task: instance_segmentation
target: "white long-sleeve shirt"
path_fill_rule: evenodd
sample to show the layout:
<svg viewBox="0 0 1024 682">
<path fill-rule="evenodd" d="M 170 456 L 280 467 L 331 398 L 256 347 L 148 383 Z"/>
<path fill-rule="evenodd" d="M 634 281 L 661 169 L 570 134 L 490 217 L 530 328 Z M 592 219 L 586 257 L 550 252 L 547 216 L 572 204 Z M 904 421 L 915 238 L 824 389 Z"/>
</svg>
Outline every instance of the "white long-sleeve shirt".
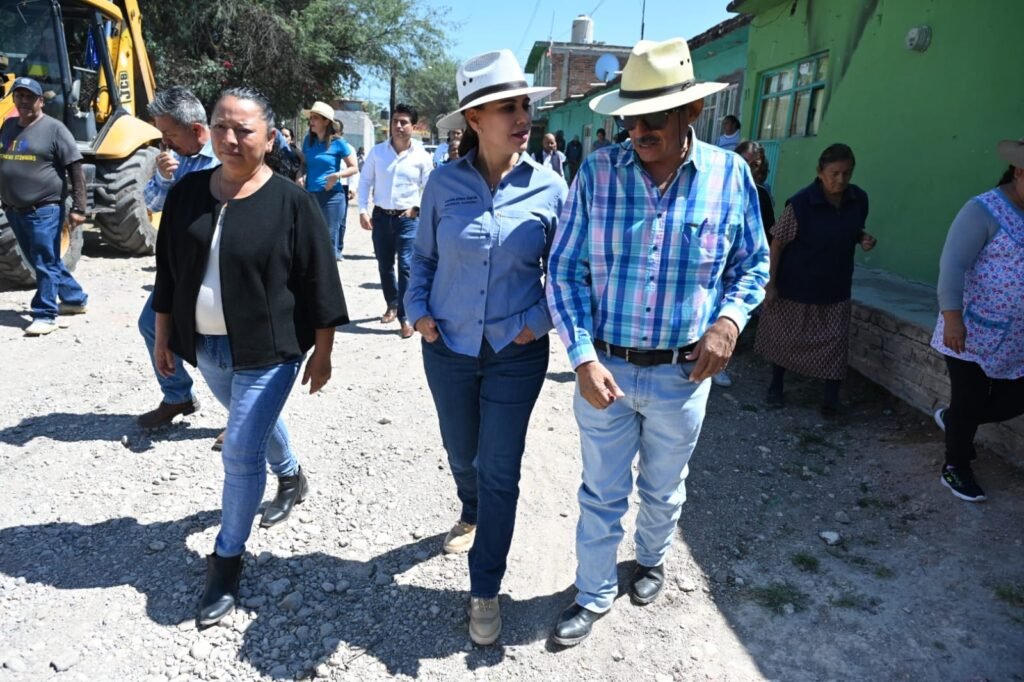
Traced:
<svg viewBox="0 0 1024 682">
<path fill-rule="evenodd" d="M 391 210 L 403 210 L 420 205 L 421 195 L 433 166 L 432 156 L 420 145 L 413 142 L 407 151 L 397 154 L 389 139 L 374 146 L 366 156 L 360 175 L 358 194 L 358 206 L 361 214 L 368 213 L 371 196 L 375 206 Z"/>
</svg>

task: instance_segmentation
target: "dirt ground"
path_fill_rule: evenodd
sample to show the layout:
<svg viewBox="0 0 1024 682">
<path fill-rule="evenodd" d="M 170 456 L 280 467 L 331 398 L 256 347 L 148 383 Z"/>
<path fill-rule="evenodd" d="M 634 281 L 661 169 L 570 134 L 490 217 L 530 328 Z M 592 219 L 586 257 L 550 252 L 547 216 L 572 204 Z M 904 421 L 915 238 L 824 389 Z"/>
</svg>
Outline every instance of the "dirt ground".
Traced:
<svg viewBox="0 0 1024 682">
<path fill-rule="evenodd" d="M 342 276 L 354 322 L 336 335 L 334 378 L 323 393 L 312 397 L 296 387 L 284 414 L 314 490 L 286 526 L 253 531 L 242 586 L 244 608 L 220 626 L 197 633 L 192 620 L 219 517 L 221 464 L 210 448 L 226 417 L 194 371 L 203 410 L 160 432 L 144 433 L 134 425 L 134 416 L 155 406 L 160 397 L 135 322 L 153 278 L 153 259 L 118 257 L 90 230 L 77 276 L 91 295 L 89 312 L 48 337 L 23 338 L 30 292 L 0 291 L 0 466 L 5 472 L 0 512 L 0 680 L 127 680 L 372 679 L 615 680 L 1024 680 L 1024 474 L 983 451 L 975 469 L 991 500 L 976 506 L 959 501 L 940 485 L 941 435 L 931 420 L 854 376 L 845 391 L 852 412 L 840 421 L 824 422 L 815 410 L 819 388 L 814 382 L 790 381 L 787 408 L 768 411 L 762 403 L 769 372 L 746 345 L 731 366 L 736 386 L 713 390 L 701 441 L 694 456 L 677 543 L 668 560 L 669 587 L 657 602 L 641 609 L 621 598 L 582 645 L 564 650 L 547 642 L 550 628 L 573 594 L 578 442 L 571 406 L 573 379 L 561 342 L 553 342 L 550 375 L 534 414 L 525 461 L 517 528 L 501 599 L 505 628 L 497 645 L 480 649 L 469 643 L 465 621 L 468 581 L 465 559 L 440 554 L 441 537 L 457 517 L 456 500 L 421 365 L 419 339 L 404 340 L 376 320 L 384 308 L 368 235 L 351 219 Z M 633 545 L 630 532 L 619 553 L 622 578 L 630 571 Z M 829 546 L 820 533 L 839 534 Z"/>
</svg>

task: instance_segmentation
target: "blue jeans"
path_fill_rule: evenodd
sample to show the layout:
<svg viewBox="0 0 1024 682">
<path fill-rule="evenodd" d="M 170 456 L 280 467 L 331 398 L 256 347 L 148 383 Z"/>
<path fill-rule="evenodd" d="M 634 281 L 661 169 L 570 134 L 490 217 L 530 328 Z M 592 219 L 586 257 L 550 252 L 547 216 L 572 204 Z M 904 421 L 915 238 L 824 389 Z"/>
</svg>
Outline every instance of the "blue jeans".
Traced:
<svg viewBox="0 0 1024 682">
<path fill-rule="evenodd" d="M 616 553 L 624 533 L 621 520 L 628 507 L 628 497 L 632 490 L 632 461 L 639 451 L 638 487 L 640 502 L 635 531 L 636 561 L 643 566 L 660 566 L 670 547 L 685 498 L 685 484 L 690 456 L 695 448 L 702 425 L 711 382 L 691 383 L 688 377 L 695 363 L 671 364 L 640 368 L 615 357 L 600 357 L 625 395 L 601 411 L 583 400 L 577 387 L 573 406 L 579 428 L 582 457 L 582 482 L 578 494 L 580 512 L 576 540 L 578 565 L 576 578 L 577 604 L 596 612 L 607 612 L 618 592 Z"/>
<path fill-rule="evenodd" d="M 225 477 L 222 498 L 222 515 L 221 528 L 216 540 L 215 551 L 220 557 L 232 557 L 242 554 L 265 489 L 267 463 L 276 476 L 294 475 L 298 470 L 298 465 L 290 444 L 288 432 L 280 415 L 299 371 L 301 360 L 256 369 L 234 370 L 228 336 L 196 336 L 198 367 L 215 398 L 228 409 L 228 422 L 222 455 Z"/>
<path fill-rule="evenodd" d="M 336 260 L 342 260 L 346 223 L 348 202 L 347 197 L 347 192 L 343 190 L 329 192 L 325 191 L 313 192 L 312 195 L 319 206 L 328 228 L 329 235 L 335 251 Z"/>
<path fill-rule="evenodd" d="M 89 298 L 65 266 L 61 257 L 61 232 L 64 219 L 64 209 L 62 204 L 49 204 L 30 212 L 20 213 L 12 209 L 5 212 L 22 252 L 35 271 L 37 290 L 31 302 L 32 317 L 39 320 L 54 320 L 58 314 L 58 300 L 73 305 L 85 305 Z"/>
<path fill-rule="evenodd" d="M 496 354 L 486 340 L 477 358 L 452 352 L 440 338 L 434 343 L 422 342 L 425 373 L 436 407 L 442 439 L 462 506 L 461 521 L 477 525 L 475 541 L 468 557 L 472 597 L 494 598 L 499 591 L 513 534 L 519 491 L 520 470 L 529 419 L 545 379 L 548 363 L 549 337 L 544 337 L 525 345 L 511 344 Z"/>
<path fill-rule="evenodd" d="M 175 371 L 171 377 L 165 377 L 156 371 L 154 356 L 156 314 L 152 307 L 152 292 L 144 305 L 138 320 L 138 328 L 146 343 L 149 359 L 152 366 L 163 395 L 163 401 L 170 404 L 180 404 L 193 400 L 193 381 L 180 357 L 175 355 Z"/>
<path fill-rule="evenodd" d="M 388 307 L 397 309 L 399 321 L 406 321 L 404 300 L 409 278 L 414 241 L 419 222 L 418 218 L 413 218 L 387 215 L 379 210 L 375 209 L 372 218 L 372 240 L 384 297 Z M 396 256 L 397 258 L 398 274 L 396 283 L 395 268 Z"/>
</svg>

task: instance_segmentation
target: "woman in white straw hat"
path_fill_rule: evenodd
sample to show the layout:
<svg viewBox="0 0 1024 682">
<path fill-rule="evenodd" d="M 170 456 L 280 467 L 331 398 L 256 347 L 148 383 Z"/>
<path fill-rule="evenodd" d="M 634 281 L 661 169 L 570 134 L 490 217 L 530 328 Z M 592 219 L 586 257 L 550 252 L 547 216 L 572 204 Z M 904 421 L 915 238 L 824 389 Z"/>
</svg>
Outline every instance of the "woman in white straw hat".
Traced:
<svg viewBox="0 0 1024 682">
<path fill-rule="evenodd" d="M 1024 139 L 1001 141 L 997 147 L 998 155 L 1009 164 L 995 188 L 969 199 L 953 221 L 942 252 L 937 290 L 940 311 L 931 346 L 945 356 L 950 377 L 951 395 L 950 406 L 935 411 L 935 420 L 945 433 L 946 457 L 940 480 L 958 498 L 975 503 L 987 499 L 972 473 L 971 462 L 976 455 L 973 443 L 979 424 L 1007 421 L 1024 413 Z"/>
<path fill-rule="evenodd" d="M 761 302 L 768 275 L 768 252 L 759 213 L 756 186 L 743 158 L 697 139 L 691 125 L 702 112 L 703 98 L 728 86 L 696 81 L 687 43 L 679 38 L 662 42 L 640 41 L 633 49 L 623 71 L 620 88 L 593 99 L 590 106 L 599 113 L 617 117 L 630 140 L 592 152 L 577 173 L 551 248 L 547 285 L 550 311 L 577 375 L 574 409 L 580 433 L 582 466 L 576 546 L 576 598 L 555 623 L 552 640 L 563 646 L 581 643 L 618 596 L 617 551 L 624 533 L 622 522 L 633 487 L 632 465 L 639 452 L 637 483 L 640 501 L 635 530 L 636 564 L 627 587 L 632 603 L 645 606 L 656 599 L 666 583 L 665 563 L 685 498 L 685 480 L 702 425 L 712 376 L 724 369 L 752 310 Z"/>
<path fill-rule="evenodd" d="M 347 183 L 344 179 L 356 174 L 358 170 L 354 150 L 341 135 L 341 123 L 335 120 L 335 112 L 331 106 L 318 100 L 311 108 L 302 112 L 308 117 L 309 131 L 302 143 L 303 165 L 300 181 L 317 201 L 328 227 L 337 260 L 342 260 L 348 202 Z"/>
<path fill-rule="evenodd" d="M 440 430 L 462 508 L 460 518 L 444 540 L 446 553 L 469 551 L 470 594 L 469 635 L 476 644 L 487 645 L 496 641 L 502 629 L 498 597 L 515 523 L 521 463 L 529 418 L 546 376 L 549 350 L 548 333 L 552 326 L 544 295 L 543 260 L 567 191 L 564 180 L 526 154 L 531 126 L 531 103 L 551 93 L 553 88 L 529 87 L 512 52 L 504 50 L 474 56 L 456 71 L 460 108 L 437 123 L 440 128 L 465 128 L 458 158 L 432 172 L 422 196 L 421 214 L 405 308 L 421 337 L 425 372 L 437 411 Z"/>
</svg>

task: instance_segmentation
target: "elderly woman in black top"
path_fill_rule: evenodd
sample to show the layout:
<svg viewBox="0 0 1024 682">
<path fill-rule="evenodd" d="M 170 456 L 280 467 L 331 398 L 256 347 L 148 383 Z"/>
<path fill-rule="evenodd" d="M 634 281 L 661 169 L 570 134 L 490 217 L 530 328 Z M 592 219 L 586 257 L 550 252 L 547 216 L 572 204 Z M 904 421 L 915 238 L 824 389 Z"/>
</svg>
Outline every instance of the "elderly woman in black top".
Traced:
<svg viewBox="0 0 1024 682">
<path fill-rule="evenodd" d="M 772 362 L 773 374 L 768 394 L 768 404 L 782 405 L 783 399 L 783 378 L 786 370 L 825 380 L 825 394 L 820 410 L 826 416 L 835 416 L 839 410 L 839 389 L 847 370 L 854 250 L 858 243 L 865 252 L 874 248 L 877 240 L 864 230 L 868 213 L 868 195 L 851 181 L 856 157 L 847 145 L 835 144 L 824 150 L 819 159 L 816 180 L 789 199 L 781 217 L 772 229 L 771 258 L 771 276 L 757 332 L 755 350 Z"/>
<path fill-rule="evenodd" d="M 274 114 L 265 96 L 249 88 L 232 88 L 222 93 L 212 116 L 212 139 L 221 167 L 187 176 L 169 193 L 157 246 L 157 278 L 152 304 L 157 316 L 155 354 L 157 369 L 166 376 L 174 372 L 174 353 L 198 367 L 216 398 L 230 410 L 222 456 L 225 474 L 221 528 L 208 561 L 206 588 L 198 607 L 198 626 L 213 625 L 233 610 L 236 601 L 244 548 L 264 491 L 266 462 L 279 478 L 278 494 L 263 515 L 262 526 L 280 523 L 308 491 L 308 485 L 292 451 L 287 431 L 280 415 L 307 351 L 313 348 L 301 382 L 316 393 L 330 378 L 334 328 L 349 319 L 323 217 L 313 199 L 298 186 L 273 172 L 264 161 L 274 141 Z"/>
</svg>

